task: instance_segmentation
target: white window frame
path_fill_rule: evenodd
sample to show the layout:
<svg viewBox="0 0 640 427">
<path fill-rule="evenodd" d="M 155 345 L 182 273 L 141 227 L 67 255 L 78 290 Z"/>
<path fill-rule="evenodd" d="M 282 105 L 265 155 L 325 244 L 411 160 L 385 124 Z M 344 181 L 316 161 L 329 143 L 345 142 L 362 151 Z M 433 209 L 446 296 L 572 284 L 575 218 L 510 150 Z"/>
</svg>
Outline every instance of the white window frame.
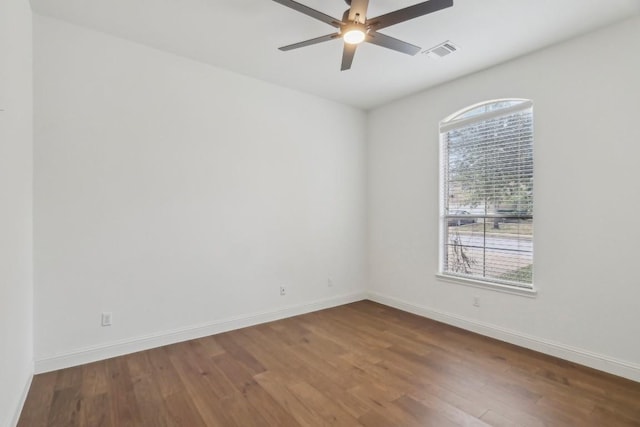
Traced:
<svg viewBox="0 0 640 427">
<path fill-rule="evenodd" d="M 533 283 L 514 282 L 474 274 L 460 274 L 446 270 L 447 254 L 449 250 L 448 234 L 449 222 L 452 218 L 446 211 L 446 187 L 445 183 L 448 164 L 446 166 L 444 161 L 448 162 L 447 153 L 445 145 L 447 132 L 464 127 L 471 124 L 481 122 L 524 111 L 529 110 L 533 119 L 533 101 L 525 99 L 511 98 L 485 101 L 465 108 L 449 116 L 440 122 L 440 155 L 439 159 L 440 171 L 440 186 L 439 203 L 440 207 L 439 226 L 439 270 L 437 276 L 445 281 L 527 296 L 536 296 L 536 291 Z M 501 102 L 509 102 L 513 105 L 494 110 L 490 110 L 479 114 L 466 114 L 475 110 Z M 468 217 L 481 218 L 485 221 L 492 216 L 485 211 L 484 215 L 470 215 Z M 533 237 L 532 235 L 531 250 L 532 262 L 533 264 Z M 486 239 L 483 243 L 486 251 Z M 529 215 L 533 222 L 533 214 Z M 533 130 L 533 120 L 531 125 Z"/>
</svg>

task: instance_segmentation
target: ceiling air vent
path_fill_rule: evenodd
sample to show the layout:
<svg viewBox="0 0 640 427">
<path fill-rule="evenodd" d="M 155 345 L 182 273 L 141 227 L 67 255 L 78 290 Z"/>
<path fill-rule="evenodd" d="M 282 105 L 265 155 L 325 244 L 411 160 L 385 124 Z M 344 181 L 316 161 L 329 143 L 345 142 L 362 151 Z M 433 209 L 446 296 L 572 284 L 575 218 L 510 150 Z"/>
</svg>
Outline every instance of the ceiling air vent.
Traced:
<svg viewBox="0 0 640 427">
<path fill-rule="evenodd" d="M 429 49 L 423 51 L 422 53 L 433 59 L 441 59 L 459 50 L 459 47 L 455 45 L 449 41 L 447 41 Z"/>
</svg>

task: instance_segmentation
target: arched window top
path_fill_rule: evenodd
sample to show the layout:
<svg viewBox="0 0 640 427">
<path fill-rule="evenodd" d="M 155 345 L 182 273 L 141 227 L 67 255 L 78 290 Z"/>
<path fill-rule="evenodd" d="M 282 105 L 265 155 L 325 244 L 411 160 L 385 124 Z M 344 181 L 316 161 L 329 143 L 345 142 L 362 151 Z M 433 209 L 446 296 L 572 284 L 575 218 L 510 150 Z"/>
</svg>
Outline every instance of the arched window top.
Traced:
<svg viewBox="0 0 640 427">
<path fill-rule="evenodd" d="M 472 105 L 456 112 L 442 120 L 440 124 L 440 128 L 441 132 L 453 129 L 476 121 L 485 120 L 492 117 L 496 117 L 512 113 L 519 110 L 523 110 L 532 107 L 532 101 L 527 99 L 512 98 L 500 99 L 486 101 Z"/>
</svg>

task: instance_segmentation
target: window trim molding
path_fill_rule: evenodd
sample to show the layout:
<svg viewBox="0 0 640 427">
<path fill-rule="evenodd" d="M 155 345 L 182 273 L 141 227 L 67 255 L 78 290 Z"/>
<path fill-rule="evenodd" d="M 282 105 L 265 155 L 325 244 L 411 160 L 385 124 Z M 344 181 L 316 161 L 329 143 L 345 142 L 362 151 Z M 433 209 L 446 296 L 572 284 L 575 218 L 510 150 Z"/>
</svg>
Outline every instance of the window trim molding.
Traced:
<svg viewBox="0 0 640 427">
<path fill-rule="evenodd" d="M 531 298 L 536 298 L 538 294 L 537 289 L 533 286 L 530 288 L 521 288 L 517 286 L 509 286 L 509 285 L 469 278 L 439 272 L 434 276 L 442 281 L 477 288 L 515 295 Z"/>
</svg>

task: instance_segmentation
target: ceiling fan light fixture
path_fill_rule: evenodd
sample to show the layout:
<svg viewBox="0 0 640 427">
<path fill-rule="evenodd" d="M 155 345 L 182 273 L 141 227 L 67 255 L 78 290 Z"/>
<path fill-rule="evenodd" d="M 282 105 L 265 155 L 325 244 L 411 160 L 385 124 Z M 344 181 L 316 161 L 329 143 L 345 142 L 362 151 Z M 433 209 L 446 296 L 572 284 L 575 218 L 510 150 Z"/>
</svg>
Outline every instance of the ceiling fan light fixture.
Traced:
<svg viewBox="0 0 640 427">
<path fill-rule="evenodd" d="M 357 44 L 362 43 L 365 39 L 366 35 L 366 31 L 364 25 L 353 24 L 345 28 L 345 29 L 342 33 L 342 37 L 345 43 L 352 44 Z"/>
</svg>

